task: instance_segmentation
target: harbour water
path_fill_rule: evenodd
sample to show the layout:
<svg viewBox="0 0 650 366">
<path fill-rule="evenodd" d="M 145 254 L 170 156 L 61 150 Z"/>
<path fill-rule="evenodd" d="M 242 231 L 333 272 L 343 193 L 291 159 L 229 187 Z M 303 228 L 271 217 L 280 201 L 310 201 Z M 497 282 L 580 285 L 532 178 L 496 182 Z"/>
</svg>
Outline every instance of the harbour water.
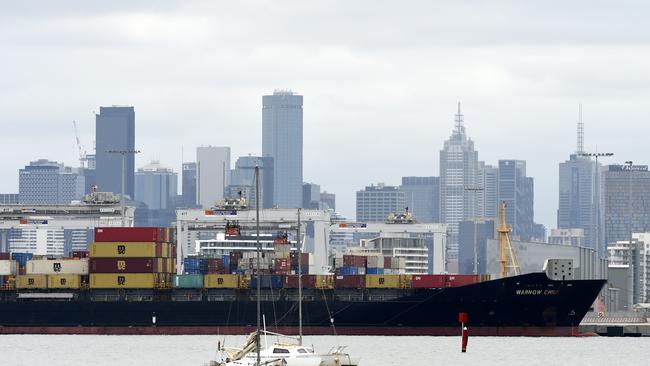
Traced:
<svg viewBox="0 0 650 366">
<path fill-rule="evenodd" d="M 460 337 L 391 337 L 311 336 L 305 338 L 305 344 L 313 345 L 323 352 L 338 344 L 347 344 L 349 352 L 362 358 L 361 366 L 416 365 L 490 366 L 533 365 L 547 366 L 556 365 L 612 365 L 619 366 L 646 365 L 648 361 L 647 351 L 650 347 L 650 338 L 611 338 L 601 337 L 579 338 L 528 338 L 470 337 L 468 353 L 460 353 Z M 25 365 L 106 366 L 200 366 L 214 357 L 218 340 L 225 341 L 227 345 L 239 345 L 245 337 L 187 336 L 86 336 L 64 335 L 0 335 L 0 364 L 4 366 Z"/>
</svg>

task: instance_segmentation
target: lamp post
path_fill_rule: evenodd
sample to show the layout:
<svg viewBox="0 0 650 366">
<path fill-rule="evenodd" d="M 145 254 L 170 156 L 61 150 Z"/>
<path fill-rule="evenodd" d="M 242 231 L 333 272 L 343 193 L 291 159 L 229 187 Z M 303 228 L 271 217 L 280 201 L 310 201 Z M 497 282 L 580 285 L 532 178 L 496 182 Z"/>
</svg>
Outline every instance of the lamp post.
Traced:
<svg viewBox="0 0 650 366">
<path fill-rule="evenodd" d="M 138 150 L 107 150 L 106 153 L 113 154 L 117 154 L 121 155 L 122 159 L 121 164 L 122 164 L 121 171 L 121 192 L 120 201 L 122 224 L 123 227 L 126 226 L 125 221 L 125 208 L 124 204 L 125 186 L 125 163 L 127 155 L 135 155 L 141 152 Z"/>
<path fill-rule="evenodd" d="M 599 254 L 600 255 L 607 255 L 606 249 L 603 249 L 601 254 L 600 241 L 600 220 L 601 222 L 600 203 L 601 199 L 600 192 L 600 168 L 598 162 L 598 157 L 610 157 L 614 155 L 613 153 L 583 153 L 578 154 L 581 156 L 586 157 L 593 157 L 595 160 L 596 169 L 595 182 L 594 186 L 596 191 L 595 195 L 596 197 L 595 214 L 596 218 L 595 229 L 595 241 L 594 246 Z"/>
<path fill-rule="evenodd" d="M 478 268 L 477 237 L 477 231 L 478 215 L 475 215 L 473 225 L 473 233 L 474 231 L 473 240 L 473 274 L 478 274 Z M 469 192 L 476 193 L 484 191 L 484 188 L 480 187 L 465 187 L 464 190 Z"/>
<path fill-rule="evenodd" d="M 633 247 L 633 242 L 632 205 L 632 183 L 633 161 L 626 161 L 624 166 L 627 166 L 628 174 L 628 223 L 629 245 L 630 255 L 632 256 L 633 264 L 633 302 L 637 304 L 639 297 L 639 291 L 640 291 L 638 283 L 639 277 L 640 261 L 638 249 Z"/>
</svg>

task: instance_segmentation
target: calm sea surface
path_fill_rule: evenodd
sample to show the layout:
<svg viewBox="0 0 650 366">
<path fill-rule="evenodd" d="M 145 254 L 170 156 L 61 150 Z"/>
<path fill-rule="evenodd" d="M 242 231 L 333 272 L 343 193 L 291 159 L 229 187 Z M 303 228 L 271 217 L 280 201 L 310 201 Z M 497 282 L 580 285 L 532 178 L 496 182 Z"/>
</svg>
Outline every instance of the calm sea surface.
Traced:
<svg viewBox="0 0 650 366">
<path fill-rule="evenodd" d="M 327 351 L 332 345 L 345 344 L 350 352 L 361 357 L 361 365 L 450 365 L 455 366 L 470 365 L 474 366 L 545 365 L 608 365 L 615 366 L 638 365 L 650 365 L 650 338 L 506 338 L 480 337 L 470 338 L 468 353 L 460 353 L 460 337 L 385 337 L 315 336 L 305 338 L 305 343 L 316 347 L 318 351 Z M 213 336 L 98 336 L 10 335 L 0 337 L 0 365 L 9 365 L 124 366 L 202 365 L 214 357 L 218 338 Z M 230 336 L 225 338 L 227 345 L 238 345 L 243 341 L 243 337 Z"/>
</svg>

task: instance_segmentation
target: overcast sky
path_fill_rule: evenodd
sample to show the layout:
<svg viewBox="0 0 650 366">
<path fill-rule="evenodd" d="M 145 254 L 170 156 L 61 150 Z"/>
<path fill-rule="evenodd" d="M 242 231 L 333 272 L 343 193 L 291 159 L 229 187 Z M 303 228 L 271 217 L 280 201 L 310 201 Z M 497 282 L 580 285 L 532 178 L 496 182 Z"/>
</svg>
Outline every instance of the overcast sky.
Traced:
<svg viewBox="0 0 650 366">
<path fill-rule="evenodd" d="M 356 191 L 371 183 L 399 184 L 403 175 L 439 175 L 439 149 L 451 133 L 457 100 L 462 101 L 467 133 L 474 140 L 480 159 L 492 164 L 507 158 L 527 160 L 528 175 L 535 178 L 535 219 L 550 228 L 556 227 L 558 164 L 575 151 L 578 102 L 583 104 L 586 149 L 616 153 L 611 162 L 630 160 L 647 165 L 650 105 L 650 8 L 645 1 L 339 1 L 135 1 L 89 2 L 85 1 L 4 1 L 0 6 L 0 132 L 0 192 L 18 192 L 18 169 L 34 159 L 47 158 L 77 166 L 78 159 L 72 123 L 76 119 L 83 146 L 92 150 L 94 135 L 94 112 L 107 105 L 135 105 L 136 114 L 136 146 L 142 151 L 135 164 L 139 167 L 156 158 L 179 172 L 183 149 L 186 162 L 194 158 L 196 145 L 207 144 L 232 147 L 233 162 L 238 155 L 261 153 L 261 96 L 281 87 L 304 94 L 304 178 L 337 195 L 337 206 L 347 217 L 354 217 Z"/>
</svg>

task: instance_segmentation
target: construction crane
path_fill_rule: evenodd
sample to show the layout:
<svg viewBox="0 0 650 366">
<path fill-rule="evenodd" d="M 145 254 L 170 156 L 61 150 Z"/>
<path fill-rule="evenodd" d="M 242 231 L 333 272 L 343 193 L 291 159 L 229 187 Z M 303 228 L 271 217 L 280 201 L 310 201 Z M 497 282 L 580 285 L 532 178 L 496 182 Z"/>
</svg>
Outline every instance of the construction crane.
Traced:
<svg viewBox="0 0 650 366">
<path fill-rule="evenodd" d="M 80 167 L 85 169 L 87 160 L 86 151 L 84 150 L 79 138 L 78 132 L 77 125 L 75 120 L 72 121 L 73 124 L 76 142 L 78 150 L 79 155 Z"/>
<path fill-rule="evenodd" d="M 520 269 L 517 258 L 510 239 L 510 232 L 513 230 L 506 224 L 506 209 L 507 205 L 505 201 L 502 201 L 499 206 L 499 222 L 497 230 L 499 234 L 500 252 L 501 278 L 508 277 L 511 269 L 515 276 L 520 274 Z"/>
</svg>

